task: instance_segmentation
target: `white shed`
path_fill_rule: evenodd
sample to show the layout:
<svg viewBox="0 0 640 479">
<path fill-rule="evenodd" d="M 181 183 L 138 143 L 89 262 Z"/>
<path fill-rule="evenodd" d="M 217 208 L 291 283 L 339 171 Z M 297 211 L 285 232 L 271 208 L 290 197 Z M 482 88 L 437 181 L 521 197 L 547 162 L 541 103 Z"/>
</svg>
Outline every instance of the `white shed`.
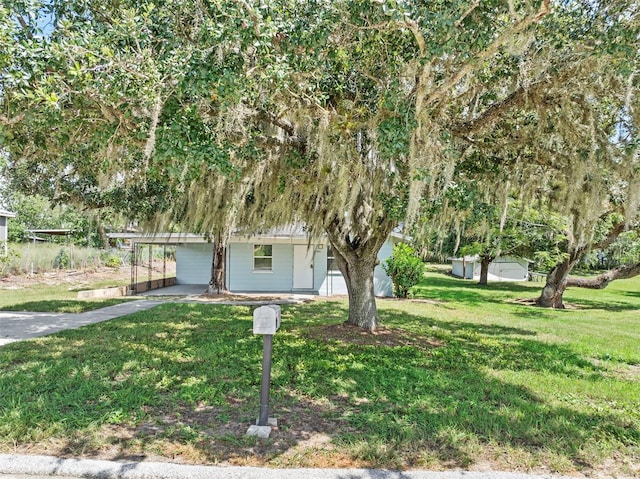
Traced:
<svg viewBox="0 0 640 479">
<path fill-rule="evenodd" d="M 510 256 L 500 256 L 492 261 L 489 265 L 488 276 L 488 281 L 527 281 L 529 276 L 528 267 L 533 261 L 525 258 L 521 258 Z M 463 257 L 454 257 L 448 258 L 452 263 L 452 275 L 466 279 L 480 279 L 481 261 L 479 255 Z"/>
</svg>

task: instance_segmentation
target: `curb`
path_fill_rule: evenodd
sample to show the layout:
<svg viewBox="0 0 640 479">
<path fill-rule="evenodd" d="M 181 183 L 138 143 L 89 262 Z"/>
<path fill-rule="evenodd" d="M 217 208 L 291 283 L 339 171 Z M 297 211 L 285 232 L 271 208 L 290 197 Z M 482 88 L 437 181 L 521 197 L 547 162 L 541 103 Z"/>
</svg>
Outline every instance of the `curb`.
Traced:
<svg viewBox="0 0 640 479">
<path fill-rule="evenodd" d="M 570 479 L 566 476 L 537 475 L 503 472 L 453 471 L 442 472 L 420 471 L 395 471 L 364 469 L 275 469 L 251 467 L 186 465 L 156 462 L 121 462 L 85 459 L 65 459 L 49 456 L 12 455 L 0 454 L 0 476 L 15 475 L 26 479 L 30 476 L 40 476 L 92 479 L 296 479 L 300 478 L 309 479 Z"/>
</svg>

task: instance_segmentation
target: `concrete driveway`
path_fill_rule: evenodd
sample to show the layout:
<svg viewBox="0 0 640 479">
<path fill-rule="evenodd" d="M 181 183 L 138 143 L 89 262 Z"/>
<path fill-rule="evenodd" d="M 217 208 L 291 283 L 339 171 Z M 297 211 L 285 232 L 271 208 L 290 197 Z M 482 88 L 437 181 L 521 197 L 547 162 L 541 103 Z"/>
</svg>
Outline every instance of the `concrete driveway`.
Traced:
<svg viewBox="0 0 640 479">
<path fill-rule="evenodd" d="M 64 330 L 77 328 L 83 326 L 150 309 L 162 303 L 164 301 L 152 300 L 132 300 L 127 302 L 116 305 L 82 313 L 56 313 L 0 311 L 0 346 L 13 342 L 47 335 Z"/>
</svg>

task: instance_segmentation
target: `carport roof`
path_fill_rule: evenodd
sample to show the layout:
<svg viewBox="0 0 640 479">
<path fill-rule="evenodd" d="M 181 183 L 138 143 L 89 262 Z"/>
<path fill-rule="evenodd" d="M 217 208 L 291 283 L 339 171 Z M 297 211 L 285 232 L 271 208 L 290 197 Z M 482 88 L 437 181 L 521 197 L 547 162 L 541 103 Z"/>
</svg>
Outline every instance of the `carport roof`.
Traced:
<svg viewBox="0 0 640 479">
<path fill-rule="evenodd" d="M 194 233 L 169 233 L 165 232 L 151 233 L 138 233 L 127 232 L 123 233 L 107 233 L 107 238 L 114 239 L 130 240 L 135 243 L 154 244 L 173 244 L 196 243 L 206 243 L 210 241 L 207 235 Z M 269 230 L 264 233 L 258 233 L 251 235 L 242 233 L 237 231 L 232 234 L 232 238 L 240 240 L 245 240 L 249 238 L 272 239 L 283 239 L 290 238 L 303 239 L 308 237 L 302 227 L 291 226 L 291 227 L 276 228 Z"/>
</svg>

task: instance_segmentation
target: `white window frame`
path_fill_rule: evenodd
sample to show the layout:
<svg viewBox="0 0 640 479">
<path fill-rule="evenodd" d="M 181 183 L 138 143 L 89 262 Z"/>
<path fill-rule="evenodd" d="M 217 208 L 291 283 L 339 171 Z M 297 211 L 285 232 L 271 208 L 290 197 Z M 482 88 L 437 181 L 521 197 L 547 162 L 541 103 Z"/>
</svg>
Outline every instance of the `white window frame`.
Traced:
<svg viewBox="0 0 640 479">
<path fill-rule="evenodd" d="M 329 243 L 327 246 L 327 273 L 340 274 L 341 274 L 341 272 L 337 265 L 335 261 L 335 256 L 333 252 L 333 248 Z M 333 268 L 330 268 L 330 265 L 333 265 Z"/>
<path fill-rule="evenodd" d="M 253 244 L 253 272 L 258 273 L 271 273 L 273 270 L 273 244 Z M 256 267 L 256 259 L 270 259 L 271 262 L 269 268 L 263 267 L 260 268 Z M 260 248 L 264 248 L 265 247 L 269 247 L 271 251 L 271 255 L 256 255 L 256 251 Z"/>
</svg>

